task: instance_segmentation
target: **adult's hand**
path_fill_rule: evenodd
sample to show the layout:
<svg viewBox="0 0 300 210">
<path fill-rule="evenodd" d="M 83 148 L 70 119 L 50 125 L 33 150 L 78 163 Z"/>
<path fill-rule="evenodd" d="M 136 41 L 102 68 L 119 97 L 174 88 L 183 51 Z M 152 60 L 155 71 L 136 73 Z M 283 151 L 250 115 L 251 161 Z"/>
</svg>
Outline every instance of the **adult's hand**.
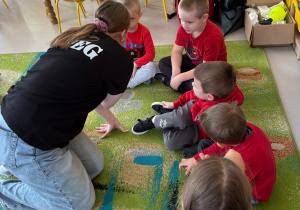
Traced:
<svg viewBox="0 0 300 210">
<path fill-rule="evenodd" d="M 109 109 L 111 107 L 121 98 L 122 94 L 117 95 L 113 95 L 107 94 L 107 97 L 103 100 L 101 104 L 98 105 L 95 109 L 96 112 L 105 120 L 106 120 L 107 124 L 103 124 L 99 126 L 101 127 L 96 127 L 96 132 L 105 132 L 103 136 L 99 137 L 103 139 L 115 128 L 117 128 L 119 129 L 123 132 L 127 132 L 129 130 L 126 130 L 123 128 L 118 120 Z"/>
<path fill-rule="evenodd" d="M 116 118 L 116 122 L 115 122 L 112 124 L 102 124 L 98 127 L 96 127 L 96 132 L 103 133 L 105 134 L 100 137 L 102 139 L 103 139 L 115 128 L 117 128 L 123 132 L 124 133 L 128 132 L 128 130 L 124 129 L 118 120 Z"/>
</svg>

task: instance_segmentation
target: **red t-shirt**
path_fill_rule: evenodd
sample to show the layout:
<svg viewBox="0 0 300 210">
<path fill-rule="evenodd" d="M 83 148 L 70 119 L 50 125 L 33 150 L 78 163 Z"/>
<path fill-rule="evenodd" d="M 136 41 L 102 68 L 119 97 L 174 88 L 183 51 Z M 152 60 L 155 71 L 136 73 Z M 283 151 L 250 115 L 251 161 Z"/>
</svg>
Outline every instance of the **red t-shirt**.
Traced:
<svg viewBox="0 0 300 210">
<path fill-rule="evenodd" d="M 241 155 L 246 167 L 245 173 L 249 180 L 253 188 L 252 193 L 253 198 L 258 201 L 267 201 L 269 198 L 276 180 L 276 165 L 274 156 L 272 150 L 271 145 L 267 137 L 260 128 L 250 123 L 247 123 L 247 127 L 253 131 L 248 138 L 242 143 L 236 146 L 231 146 L 227 145 L 223 148 L 219 147 L 216 143 L 202 151 L 196 155 L 193 157 L 197 160 L 201 159 L 200 158 L 200 153 L 206 154 L 212 156 L 223 156 L 231 149 L 233 149 L 241 154 Z"/>
<path fill-rule="evenodd" d="M 155 50 L 152 38 L 150 32 L 146 27 L 139 23 L 138 24 L 138 29 L 134 32 L 130 33 L 129 31 L 128 34 L 126 41 L 123 46 L 130 54 L 133 58 L 140 58 L 135 61 L 135 62 L 138 67 L 140 67 L 146 64 L 154 59 L 155 55 Z"/>
<path fill-rule="evenodd" d="M 227 53 L 223 35 L 221 30 L 214 23 L 207 19 L 207 23 L 203 31 L 197 38 L 193 39 L 191 35 L 186 32 L 181 25 L 178 30 L 176 39 L 175 44 L 180 46 L 184 46 L 186 52 L 189 57 L 192 61 L 193 64 L 197 65 L 205 61 L 223 61 L 227 62 Z"/>
<path fill-rule="evenodd" d="M 200 124 L 200 121 L 198 120 L 197 119 L 203 111 L 209 107 L 219 103 L 237 101 L 238 106 L 239 106 L 243 103 L 244 99 L 244 95 L 243 94 L 236 84 L 236 85 L 232 93 L 229 94 L 226 98 L 218 99 L 217 99 L 213 101 L 207 101 L 199 98 L 194 94 L 194 90 L 191 90 L 181 95 L 177 101 L 173 102 L 174 106 L 176 109 L 180 106 L 184 106 L 183 105 L 191 100 L 195 100 L 195 102 L 191 108 L 191 111 L 193 119 L 198 125 L 200 129 L 199 128 L 198 134 L 200 139 L 209 138 L 209 137 L 203 130 Z"/>
</svg>

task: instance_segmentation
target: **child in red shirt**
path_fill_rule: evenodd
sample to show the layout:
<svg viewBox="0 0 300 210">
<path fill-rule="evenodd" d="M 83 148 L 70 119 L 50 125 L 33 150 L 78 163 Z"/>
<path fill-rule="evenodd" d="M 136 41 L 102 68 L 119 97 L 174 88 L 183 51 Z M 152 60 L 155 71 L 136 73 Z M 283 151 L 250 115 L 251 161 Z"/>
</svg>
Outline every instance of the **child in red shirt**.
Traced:
<svg viewBox="0 0 300 210">
<path fill-rule="evenodd" d="M 231 148 L 240 154 L 245 164 L 245 173 L 252 185 L 253 191 L 252 190 L 253 204 L 262 201 L 267 201 L 269 198 L 276 180 L 276 165 L 270 142 L 267 137 L 260 128 L 250 123 L 247 123 L 245 116 L 241 108 L 233 104 L 226 103 L 222 103 L 211 107 L 201 114 L 200 118 L 200 122 L 203 129 L 215 143 L 211 146 L 205 149 L 193 157 L 188 159 L 183 159 L 179 166 L 180 169 L 185 169 L 188 174 L 194 167 L 197 162 L 201 161 L 201 156 L 205 155 L 214 156 L 224 156 Z"/>
<path fill-rule="evenodd" d="M 151 35 L 149 30 L 143 25 L 138 22 L 142 15 L 139 0 L 121 0 L 120 2 L 126 7 L 131 17 L 130 25 L 128 31 L 128 35 L 126 40 L 123 46 L 130 54 L 134 59 L 134 66 L 132 76 L 127 87 L 129 88 L 133 88 L 140 84 L 144 82 L 144 83 L 151 86 L 151 79 L 155 74 L 157 70 L 156 66 L 153 60 L 155 56 L 155 50 Z"/>
<path fill-rule="evenodd" d="M 159 63 L 159 68 L 161 72 L 156 74 L 154 78 L 160 81 L 165 85 L 170 87 L 175 90 L 183 93 L 192 89 L 193 75 L 194 68 L 200 64 L 209 61 L 227 61 L 227 52 L 222 31 L 212 22 L 208 18 L 209 8 L 209 4 L 207 0 L 181 0 L 178 6 L 178 11 L 181 24 L 178 30 L 176 40 L 170 56 L 161 59 Z M 182 55 L 184 49 L 187 54 Z"/>
<path fill-rule="evenodd" d="M 202 112 L 207 108 L 216 104 L 226 102 L 236 101 L 238 105 L 242 105 L 244 98 L 243 93 L 241 92 L 236 83 L 236 73 L 231 65 L 223 61 L 214 61 L 210 62 L 206 62 L 195 67 L 194 75 L 193 90 L 189 91 L 184 94 L 175 102 L 169 102 L 163 101 L 162 103 L 156 102 L 152 104 L 152 108 L 160 113 L 161 115 L 152 116 L 143 121 L 139 120 L 140 122 L 133 126 L 132 132 L 137 135 L 143 134 L 151 129 L 155 128 L 159 130 L 163 130 L 164 143 L 169 150 L 181 149 L 187 145 L 192 145 L 198 143 L 200 139 L 208 138 L 207 134 L 201 128 L 199 120 L 197 120 Z"/>
</svg>

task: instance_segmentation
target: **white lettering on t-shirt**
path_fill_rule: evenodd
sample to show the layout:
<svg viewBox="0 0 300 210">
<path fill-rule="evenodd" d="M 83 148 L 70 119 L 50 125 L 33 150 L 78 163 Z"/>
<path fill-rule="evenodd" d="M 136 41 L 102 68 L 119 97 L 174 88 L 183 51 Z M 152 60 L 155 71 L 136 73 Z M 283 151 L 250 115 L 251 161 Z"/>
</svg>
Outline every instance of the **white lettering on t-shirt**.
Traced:
<svg viewBox="0 0 300 210">
<path fill-rule="evenodd" d="M 90 44 L 92 42 L 84 41 L 80 41 L 78 42 L 77 42 L 71 46 L 69 47 L 71 48 L 79 51 L 83 49 L 86 45 Z"/>
<path fill-rule="evenodd" d="M 79 41 L 69 47 L 71 48 L 79 51 L 83 49 L 83 53 L 92 60 L 95 56 L 99 56 L 97 55 L 103 51 L 103 50 L 100 46 L 93 44 L 90 43 L 92 42 L 84 41 Z"/>
<path fill-rule="evenodd" d="M 93 44 L 86 46 L 83 51 L 85 55 L 89 57 L 91 60 L 96 56 L 98 56 L 99 53 L 103 51 L 104 50 L 97 45 Z M 96 48 L 95 50 L 99 49 L 98 50 L 96 53 L 94 50 L 91 49 Z M 90 49 L 91 51 L 89 54 Z"/>
</svg>

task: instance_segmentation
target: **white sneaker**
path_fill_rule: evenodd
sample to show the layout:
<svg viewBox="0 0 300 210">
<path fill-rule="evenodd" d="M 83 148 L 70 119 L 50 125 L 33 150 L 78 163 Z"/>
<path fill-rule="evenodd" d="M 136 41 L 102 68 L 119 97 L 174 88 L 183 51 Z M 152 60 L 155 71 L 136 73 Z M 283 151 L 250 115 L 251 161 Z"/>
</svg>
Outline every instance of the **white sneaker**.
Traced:
<svg viewBox="0 0 300 210">
<path fill-rule="evenodd" d="M 0 175 L 6 176 L 9 177 L 13 175 L 4 167 L 4 166 L 0 165 Z"/>
</svg>

